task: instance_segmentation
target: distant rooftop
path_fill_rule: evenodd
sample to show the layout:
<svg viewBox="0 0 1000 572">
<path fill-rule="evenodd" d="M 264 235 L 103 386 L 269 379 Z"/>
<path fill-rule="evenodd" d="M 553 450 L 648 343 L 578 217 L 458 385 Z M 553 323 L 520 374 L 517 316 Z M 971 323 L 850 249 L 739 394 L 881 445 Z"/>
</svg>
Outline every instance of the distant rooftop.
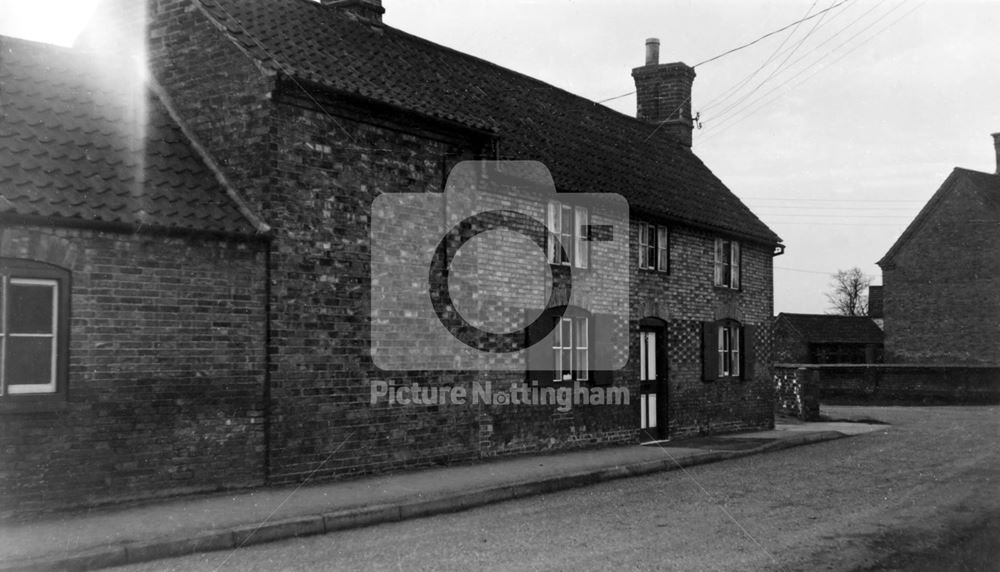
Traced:
<svg viewBox="0 0 1000 572">
<path fill-rule="evenodd" d="M 871 318 L 816 314 L 802 314 L 780 313 L 777 321 L 785 320 L 794 330 L 798 331 L 808 343 L 844 343 L 877 344 L 882 343 L 884 337 L 882 331 Z"/>
</svg>

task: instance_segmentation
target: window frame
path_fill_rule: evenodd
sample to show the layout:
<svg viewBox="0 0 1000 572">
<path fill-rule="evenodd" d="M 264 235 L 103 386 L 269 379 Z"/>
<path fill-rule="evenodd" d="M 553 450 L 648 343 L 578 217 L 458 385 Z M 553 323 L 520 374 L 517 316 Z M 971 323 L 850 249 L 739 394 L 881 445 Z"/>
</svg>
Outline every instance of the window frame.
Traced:
<svg viewBox="0 0 1000 572">
<path fill-rule="evenodd" d="M 591 250 L 589 242 L 590 212 L 586 207 L 570 205 L 554 199 L 547 202 L 546 217 L 548 232 L 546 238 L 546 251 L 547 261 L 550 265 L 561 266 L 568 266 L 578 269 L 587 269 L 590 265 Z M 561 249 L 556 248 L 561 245 Z"/>
<path fill-rule="evenodd" d="M 585 382 L 591 379 L 590 372 L 592 368 L 590 357 L 590 317 L 585 315 L 564 315 L 552 319 L 558 322 L 553 331 L 552 344 L 553 383 L 572 382 L 576 381 Z M 567 328 L 569 333 L 569 340 L 566 339 Z M 566 359 L 570 362 L 566 368 Z"/>
<path fill-rule="evenodd" d="M 669 274 L 669 253 L 670 235 L 668 226 L 649 223 L 640 221 L 638 225 L 638 268 L 642 270 L 661 272 Z"/>
<path fill-rule="evenodd" d="M 69 328 L 71 275 L 68 270 L 46 263 L 26 259 L 0 258 L 0 327 L 0 403 L 7 404 L 39 402 L 65 401 L 68 387 Z M 10 339 L 16 337 L 42 337 L 34 334 L 18 336 L 9 330 L 10 304 L 10 286 L 12 281 L 27 285 L 42 285 L 49 284 L 53 285 L 52 314 L 52 347 L 51 382 L 47 384 L 10 384 L 7 369 L 7 353 Z M 11 386 L 29 388 L 11 391 Z"/>
<path fill-rule="evenodd" d="M 536 309 L 525 309 L 525 319 L 531 324 L 526 332 L 526 382 L 542 386 L 557 386 L 565 382 L 595 385 L 609 385 L 613 380 L 607 371 L 596 369 L 596 365 L 606 347 L 600 343 L 602 332 L 614 326 L 609 323 L 609 316 L 592 312 L 584 308 L 570 305 L 550 307 L 540 311 Z M 571 374 L 564 379 L 562 373 L 562 358 L 557 358 L 556 349 L 564 350 L 572 362 Z M 573 333 L 570 340 L 562 340 L 562 323 L 555 323 L 564 319 L 571 320 Z"/>
<path fill-rule="evenodd" d="M 742 249 L 739 241 L 716 237 L 714 243 L 714 287 L 734 290 L 741 290 Z"/>
<path fill-rule="evenodd" d="M 720 322 L 717 329 L 718 379 L 733 378 L 742 378 L 741 350 L 743 335 L 743 326 L 738 322 L 729 320 Z"/>
<path fill-rule="evenodd" d="M 727 317 L 712 321 L 701 322 L 702 380 L 707 382 L 733 380 L 746 381 L 756 380 L 757 352 L 755 345 L 755 337 L 758 325 L 741 321 L 735 317 Z"/>
</svg>

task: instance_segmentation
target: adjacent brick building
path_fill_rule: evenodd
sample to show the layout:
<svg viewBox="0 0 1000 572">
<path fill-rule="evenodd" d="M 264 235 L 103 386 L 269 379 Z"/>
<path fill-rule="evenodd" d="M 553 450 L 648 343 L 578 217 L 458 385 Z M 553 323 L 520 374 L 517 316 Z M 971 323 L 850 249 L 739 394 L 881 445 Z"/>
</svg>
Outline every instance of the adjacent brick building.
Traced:
<svg viewBox="0 0 1000 572">
<path fill-rule="evenodd" d="M 265 259 L 264 226 L 247 217 L 228 193 L 227 184 L 189 142 L 161 99 L 136 80 L 133 63 L 10 38 L 0 38 L 0 382 L 0 513 L 261 484 L 265 475 L 260 460 L 266 439 L 264 423 Z"/>
<path fill-rule="evenodd" d="M 1000 365 L 1000 255 L 1000 133 L 994 136 L 998 157 L 998 173 L 986 173 L 956 168 L 944 182 L 879 263 L 883 272 L 883 303 L 886 361 L 894 363 L 967 364 Z"/>
<path fill-rule="evenodd" d="M 72 278 L 68 375 L 50 398 L 72 411 L 76 446 L 99 452 L 76 466 L 73 479 L 61 448 L 68 425 L 29 428 L 26 418 L 3 412 L 4 437 L 21 443 L 3 450 L 15 464 L 3 463 L 5 499 L 17 510 L 28 497 L 45 500 L 49 485 L 64 492 L 63 505 L 125 497 L 115 479 L 126 479 L 135 496 L 347 476 L 509 454 L 773 426 L 771 372 L 772 259 L 781 242 L 691 151 L 690 99 L 694 71 L 683 64 L 660 64 L 652 43 L 644 66 L 634 70 L 643 120 L 628 117 L 534 79 L 384 26 L 376 1 L 238 0 L 108 0 L 99 11 L 106 19 L 81 41 L 88 49 L 142 47 L 148 55 L 153 88 L 149 109 L 167 114 L 182 167 L 166 153 L 144 155 L 158 176 L 180 170 L 184 175 L 163 187 L 163 207 L 137 206 L 131 178 L 110 193 L 112 201 L 86 203 L 70 217 L 89 221 L 111 211 L 123 226 L 91 236 L 78 229 L 57 231 L 76 258 L 56 263 Z M 525 381 L 525 372 L 451 371 L 382 371 L 372 360 L 371 207 L 383 193 L 439 193 L 456 163 L 474 159 L 531 160 L 545 164 L 559 193 L 620 193 L 631 210 L 627 272 L 629 362 L 612 373 L 578 371 L 541 378 L 546 387 L 574 381 L 629 390 L 629 404 L 576 406 L 566 411 L 551 405 L 395 405 L 370 402 L 372 382 L 464 387 L 487 380 L 501 389 Z M 0 175 L 0 191 L 28 235 L 62 223 L 63 184 L 21 199 L 15 177 Z M 45 254 L 13 245 L 30 243 L 4 226 L 3 253 L 18 260 L 44 260 Z M 50 126 L 78 145 L 93 145 L 74 121 Z M 159 291 L 162 282 L 195 289 L 190 298 Z M 44 159 L 60 170 L 74 156 L 67 150 Z M 87 201 L 106 195 L 107 183 L 92 179 Z M 199 226 L 176 233 L 170 216 Z M 49 471 L 45 483 L 24 479 L 41 467 Z M 133 351 L 126 367 L 113 357 L 124 348 Z M 54 443 L 49 449 L 28 449 L 36 437 Z M 106 370 L 94 378 L 88 360 L 98 360 Z M 136 140 L 119 132 L 110 147 Z M 189 300 L 207 313 L 185 314 Z M 214 476 L 202 470 L 225 464 Z"/>
</svg>

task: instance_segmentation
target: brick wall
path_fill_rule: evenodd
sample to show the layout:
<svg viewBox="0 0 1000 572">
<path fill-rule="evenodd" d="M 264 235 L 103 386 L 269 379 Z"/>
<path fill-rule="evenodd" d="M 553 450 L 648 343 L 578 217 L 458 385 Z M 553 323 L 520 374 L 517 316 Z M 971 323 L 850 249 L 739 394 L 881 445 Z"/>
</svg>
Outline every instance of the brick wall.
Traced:
<svg viewBox="0 0 1000 572">
<path fill-rule="evenodd" d="M 958 178 L 955 187 L 930 214 L 919 229 L 901 249 L 892 264 L 883 268 L 885 361 L 897 363 L 937 363 L 1000 364 L 1000 289 L 1000 235 L 997 231 L 997 219 L 988 215 L 996 210 L 984 203 L 981 194 L 968 187 L 964 179 Z"/>
<path fill-rule="evenodd" d="M 665 132 L 669 133 L 688 147 L 692 146 L 692 127 L 693 123 L 691 109 L 692 84 L 696 74 L 693 68 L 679 62 L 677 63 L 648 65 L 633 69 L 632 73 L 636 86 L 637 108 L 637 117 L 641 120 L 656 124 Z"/>
<path fill-rule="evenodd" d="M 314 471 L 314 478 L 367 473 L 407 467 L 472 459 L 478 456 L 479 428 L 476 422 L 478 412 L 471 407 L 409 406 L 370 403 L 371 381 L 421 385 L 469 386 L 477 373 L 384 372 L 376 368 L 370 355 L 371 326 L 369 233 L 372 200 L 383 192 L 424 192 L 441 190 L 444 161 L 455 153 L 450 144 L 285 103 L 272 108 L 274 148 L 272 182 L 265 197 L 267 219 L 279 232 L 272 255 L 272 291 L 271 374 L 273 402 L 271 476 L 274 481 L 294 480 Z"/>
<path fill-rule="evenodd" d="M 779 385 L 780 408 L 795 409 L 783 403 L 797 390 L 803 393 L 816 394 L 824 403 L 853 404 L 878 403 L 968 404 L 1000 404 L 1000 366 L 975 366 L 916 364 L 910 365 L 890 364 L 868 365 L 816 365 L 776 364 L 775 382 Z M 793 374 L 795 379 L 792 385 L 787 384 Z"/>
<path fill-rule="evenodd" d="M 6 514 L 260 484 L 264 476 L 264 257 L 259 245 L 203 239 L 118 234 L 93 231 L 7 226 L 0 230 L 0 256 L 41 261 L 62 267 L 72 272 L 68 398 L 63 406 L 26 411 L 7 406 L 0 415 L 0 514 Z"/>
<path fill-rule="evenodd" d="M 673 224 L 670 232 L 671 256 L 669 274 L 638 269 L 638 259 L 634 252 L 630 258 L 632 277 L 632 329 L 637 331 L 639 319 L 650 317 L 660 318 L 667 322 L 668 414 L 670 435 L 674 436 L 723 432 L 773 426 L 770 326 L 773 307 L 772 280 L 772 256 L 769 248 L 747 243 L 742 244 L 742 288 L 739 292 L 713 286 L 714 234 Z M 702 381 L 702 323 L 731 317 L 756 329 L 754 345 L 756 360 L 753 380 Z M 635 381 L 640 375 L 634 358 L 628 375 Z M 634 339 L 631 355 L 638 356 L 638 341 Z M 633 228 L 632 244 L 638 244 L 638 230 Z"/>
<path fill-rule="evenodd" d="M 273 109 L 272 136 L 276 153 L 272 181 L 261 201 L 269 207 L 265 218 L 279 233 L 272 250 L 272 291 L 271 374 L 273 406 L 271 476 L 274 482 L 359 474 L 500 455 L 601 443 L 632 442 L 638 437 L 638 402 L 626 407 L 580 405 L 565 413 L 553 407 L 468 405 L 429 407 L 370 404 L 371 382 L 470 387 L 473 382 L 491 382 L 501 390 L 524 380 L 524 375 L 473 371 L 392 373 L 377 369 L 370 358 L 370 203 L 380 193 L 425 192 L 439 190 L 449 166 L 464 154 L 471 155 L 471 142 L 435 138 L 391 124 L 354 121 L 348 112 L 335 118 L 302 105 L 278 105 Z M 673 230 L 671 274 L 639 276 L 634 254 L 628 258 L 632 279 L 630 327 L 637 332 L 640 318 L 661 317 L 668 322 L 669 369 L 668 416 L 673 434 L 712 433 L 770 426 L 773 421 L 769 365 L 769 318 L 771 314 L 771 254 L 769 248 L 744 245 L 744 290 L 734 293 L 712 287 L 713 234 L 679 227 Z M 701 382 L 701 322 L 732 316 L 757 327 L 755 379 L 748 381 Z M 638 364 L 634 360 L 613 382 L 638 394 Z M 637 336 L 632 336 L 632 355 L 638 354 Z"/>
<path fill-rule="evenodd" d="M 804 421 L 814 421 L 819 419 L 820 408 L 819 397 L 819 385 L 816 371 L 803 366 L 778 364 L 774 368 L 775 398 L 775 407 L 777 412 L 796 417 Z"/>
<path fill-rule="evenodd" d="M 151 32 L 155 75 L 235 184 L 277 234 L 271 245 L 271 286 L 270 379 L 272 396 L 270 482 L 318 479 L 597 443 L 634 441 L 638 434 L 638 403 L 625 407 L 589 406 L 558 413 L 554 407 L 370 405 L 371 381 L 467 387 L 474 382 L 493 381 L 500 389 L 524 376 L 474 371 L 387 373 L 376 368 L 370 356 L 370 204 L 381 193 L 439 191 L 451 164 L 478 155 L 487 141 L 391 110 L 316 94 L 324 109 L 296 88 L 259 73 L 256 67 L 186 3 L 160 0 Z M 668 322 L 670 429 L 678 434 L 770 427 L 773 398 L 769 369 L 769 322 L 772 310 L 771 249 L 744 244 L 743 291 L 729 292 L 712 287 L 713 235 L 677 227 L 673 247 L 674 265 L 669 276 L 640 277 L 632 255 L 631 328 L 635 332 L 642 317 L 660 317 Z M 757 327 L 755 379 L 746 381 L 701 382 L 700 323 L 731 316 Z M 634 362 L 614 377 L 617 385 L 637 390 L 638 365 Z"/>
<path fill-rule="evenodd" d="M 148 4 L 147 55 L 151 74 L 164 88 L 181 118 L 224 170 L 232 185 L 257 213 L 265 212 L 271 206 L 264 203 L 264 193 L 271 180 L 271 94 L 275 86 L 276 73 L 261 69 L 221 33 L 190 0 L 141 0 Z M 138 0 L 104 0 L 109 4 L 121 5 L 117 9 L 131 15 Z"/>
</svg>

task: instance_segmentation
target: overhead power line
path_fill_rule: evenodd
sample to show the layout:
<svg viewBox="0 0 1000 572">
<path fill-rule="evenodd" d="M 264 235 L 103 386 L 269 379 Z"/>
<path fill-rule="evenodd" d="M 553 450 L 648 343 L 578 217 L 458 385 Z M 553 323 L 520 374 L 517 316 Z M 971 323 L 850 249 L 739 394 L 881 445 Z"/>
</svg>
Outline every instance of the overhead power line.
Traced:
<svg viewBox="0 0 1000 572">
<path fill-rule="evenodd" d="M 789 60 L 824 22 L 826 14 L 823 14 L 813 25 L 809 31 L 791 47 L 783 53 L 784 57 L 778 65 L 772 69 L 768 75 L 751 89 L 750 92 L 743 95 L 736 101 L 732 102 L 721 111 L 720 115 L 724 114 L 728 111 L 740 105 L 765 85 L 777 74 L 781 73 L 784 69 Z M 787 40 L 794 36 L 798 31 L 801 21 L 792 30 L 786 38 Z M 817 3 L 814 1 L 808 13 L 810 13 Z M 766 67 L 771 60 L 771 58 L 760 67 Z M 703 112 L 707 111 L 708 105 L 699 111 Z M 783 41 L 782 46 L 786 43 Z"/>
<path fill-rule="evenodd" d="M 796 34 L 798 27 L 789 32 L 761 65 L 741 80 L 700 107 L 702 112 L 706 111 L 715 105 L 723 103 L 729 100 L 736 92 L 750 81 L 773 61 L 777 57 L 782 53 L 781 51 L 785 44 Z M 810 15 L 816 3 L 815 0 L 805 15 Z"/>
<path fill-rule="evenodd" d="M 694 68 L 717 60 L 736 52 L 751 46 L 767 38 L 789 29 L 803 22 L 810 20 L 828 12 L 848 2 L 850 0 L 843 0 L 831 6 L 816 13 L 800 19 L 785 26 L 777 30 L 768 33 L 748 43 L 726 51 L 718 55 L 698 63 L 693 66 Z"/>
<path fill-rule="evenodd" d="M 634 90 L 627 93 L 594 102 L 600 104 L 601 104 L 619 99 L 635 94 L 637 92 Z"/>
<path fill-rule="evenodd" d="M 822 71 L 837 63 L 858 49 L 877 37 L 883 32 L 894 25 L 925 4 L 927 0 L 915 5 L 911 9 L 878 30 L 872 35 L 866 38 L 836 59 L 827 63 L 818 69 L 813 69 L 816 64 L 827 56 L 822 56 L 807 67 L 802 69 L 792 77 L 758 97 L 754 101 L 731 113 L 720 121 L 718 117 L 714 119 L 715 131 L 700 140 L 704 143 L 730 127 L 741 122 L 755 113 L 773 100 L 778 98 L 780 94 L 770 98 L 768 96 L 794 80 L 807 71 L 814 70 L 810 74 L 798 81 L 793 87 L 797 86 L 807 81 Z M 833 48 L 834 52 L 865 32 L 893 12 L 902 7 L 905 3 L 900 3 L 889 10 L 863 29 L 844 42 Z M 750 108 L 754 108 L 741 116 L 732 114 L 742 112 Z"/>
<path fill-rule="evenodd" d="M 773 76 L 785 73 L 790 68 L 797 64 L 819 48 L 841 34 L 852 26 L 881 4 L 885 0 L 880 0 L 880 2 L 875 4 L 863 14 L 836 32 L 831 36 L 812 47 L 808 53 L 800 57 L 789 63 L 788 59 L 793 55 L 792 50 L 796 50 L 801 46 L 805 39 L 791 48 L 781 53 L 788 56 L 782 62 L 771 74 L 768 78 L 769 81 Z M 825 25 L 834 21 L 838 17 L 847 13 L 847 8 L 844 9 L 834 14 L 827 20 L 825 16 L 818 21 L 810 31 L 810 35 Z M 752 93 L 742 95 L 739 102 L 726 108 L 722 113 L 712 113 L 713 122 L 718 120 L 717 116 L 726 115 L 732 108 L 741 104 L 749 98 Z M 702 113 L 706 113 L 712 105 L 699 108 Z M 820 59 L 827 56 L 820 56 Z"/>
<path fill-rule="evenodd" d="M 851 1 L 852 0 L 841 0 L 841 1 L 819 12 L 800 19 L 785 26 L 780 29 L 770 32 L 745 45 L 734 48 L 725 52 L 694 65 L 693 68 L 716 60 L 757 43 L 768 37 L 778 34 L 803 22 L 810 20 Z M 602 104 L 633 95 L 637 92 L 633 90 L 626 93 L 596 101 L 595 103 Z"/>
<path fill-rule="evenodd" d="M 736 104 L 728 107 L 720 113 L 713 115 L 710 121 L 704 121 L 705 124 L 711 123 L 709 129 L 714 132 L 718 125 L 730 122 L 735 116 L 758 103 L 768 95 L 776 91 L 805 72 L 813 68 L 822 61 L 830 57 L 841 47 L 849 42 L 879 20 L 870 25 L 844 42 L 838 45 L 831 50 L 821 54 L 803 68 L 799 70 L 790 78 L 745 105 L 742 105 L 754 94 L 747 94 Z M 886 2 L 886 0 L 880 0 L 873 4 L 862 14 L 816 45 L 811 47 L 809 51 L 794 60 L 783 69 L 782 74 L 819 51 L 819 48 L 830 42 L 853 27 Z"/>
</svg>

